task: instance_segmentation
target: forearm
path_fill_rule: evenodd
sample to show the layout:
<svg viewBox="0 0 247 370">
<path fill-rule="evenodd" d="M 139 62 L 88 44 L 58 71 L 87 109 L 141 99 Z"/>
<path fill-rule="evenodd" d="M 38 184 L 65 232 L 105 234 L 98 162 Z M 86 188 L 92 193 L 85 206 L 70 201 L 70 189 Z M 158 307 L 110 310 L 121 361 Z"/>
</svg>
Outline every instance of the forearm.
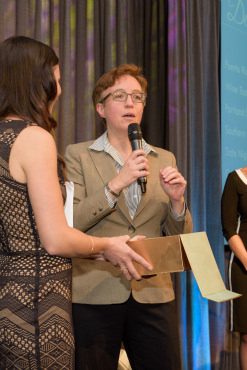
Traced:
<svg viewBox="0 0 247 370">
<path fill-rule="evenodd" d="M 67 147 L 65 155 L 67 173 L 69 180 L 74 183 L 74 203 L 73 208 L 74 220 L 74 227 L 81 231 L 85 232 L 95 225 L 112 212 L 115 210 L 109 204 L 105 191 L 105 185 L 102 181 L 97 172 L 94 165 L 91 161 L 91 157 L 88 155 L 83 146 L 72 145 Z M 80 155 L 79 153 L 84 153 Z"/>
<path fill-rule="evenodd" d="M 228 243 L 231 249 L 239 260 L 240 260 L 246 270 L 247 270 L 247 252 L 243 243 L 242 240 L 239 235 L 233 235 L 228 241 Z"/>
<path fill-rule="evenodd" d="M 49 254 L 54 255 L 71 258 L 73 257 L 77 257 L 81 258 L 88 257 L 93 254 L 103 254 L 106 249 L 109 242 L 109 238 L 99 238 L 86 235 L 77 230 L 73 228 L 65 227 L 57 229 L 60 231 L 56 232 L 55 229 L 52 237 L 51 234 L 49 240 L 41 240 L 42 245 L 46 249 Z"/>
<path fill-rule="evenodd" d="M 99 222 L 105 217 L 114 211 L 109 205 L 107 198 L 105 194 L 105 188 L 103 187 L 92 195 L 82 199 L 78 202 L 74 204 L 74 227 L 81 231 L 85 232 Z M 75 196 L 75 202 L 77 201 Z"/>
</svg>

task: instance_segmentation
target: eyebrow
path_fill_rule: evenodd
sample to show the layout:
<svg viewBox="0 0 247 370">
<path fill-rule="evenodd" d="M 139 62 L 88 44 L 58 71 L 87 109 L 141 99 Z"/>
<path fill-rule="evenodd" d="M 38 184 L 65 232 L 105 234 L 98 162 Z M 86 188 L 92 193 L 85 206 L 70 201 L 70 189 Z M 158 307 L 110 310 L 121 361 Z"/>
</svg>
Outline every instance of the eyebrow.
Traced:
<svg viewBox="0 0 247 370">
<path fill-rule="evenodd" d="M 118 89 L 111 92 L 114 92 L 120 91 L 127 92 L 126 90 L 119 88 L 121 89 Z M 136 89 L 131 92 L 135 93 L 133 92 L 144 93 L 142 91 Z"/>
</svg>

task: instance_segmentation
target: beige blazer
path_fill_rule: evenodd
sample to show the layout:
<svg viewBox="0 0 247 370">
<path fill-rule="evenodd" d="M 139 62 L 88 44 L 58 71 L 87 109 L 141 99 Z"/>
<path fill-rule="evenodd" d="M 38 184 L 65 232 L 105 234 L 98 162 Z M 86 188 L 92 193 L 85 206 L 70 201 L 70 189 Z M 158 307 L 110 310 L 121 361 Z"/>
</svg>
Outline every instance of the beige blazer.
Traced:
<svg viewBox="0 0 247 370">
<path fill-rule="evenodd" d="M 110 209 L 105 193 L 105 186 L 117 173 L 112 157 L 107 153 L 88 149 L 93 141 L 70 145 L 66 149 L 65 157 L 67 168 L 67 173 L 69 180 L 74 182 L 75 189 L 74 198 L 74 227 L 93 236 L 116 236 L 129 234 L 132 238 L 135 235 L 145 235 L 149 238 L 165 235 L 173 235 L 192 232 L 192 220 L 188 208 L 184 221 L 177 221 L 169 211 L 169 199 L 161 187 L 159 179 L 159 170 L 167 166 L 176 167 L 175 157 L 172 153 L 156 147 L 157 153 L 151 152 L 148 156 L 150 171 L 147 184 L 147 191 L 143 196 L 133 220 L 130 218 L 123 191 L 120 195 L 115 209 Z M 144 303 L 159 303 L 174 300 L 174 294 L 170 274 L 161 274 L 138 282 L 134 281 L 130 282 L 125 279 L 119 268 L 113 266 L 107 262 L 73 258 L 72 293 L 72 299 L 74 303 L 101 304 L 121 303 L 127 300 L 130 295 L 131 291 L 135 300 Z"/>
</svg>

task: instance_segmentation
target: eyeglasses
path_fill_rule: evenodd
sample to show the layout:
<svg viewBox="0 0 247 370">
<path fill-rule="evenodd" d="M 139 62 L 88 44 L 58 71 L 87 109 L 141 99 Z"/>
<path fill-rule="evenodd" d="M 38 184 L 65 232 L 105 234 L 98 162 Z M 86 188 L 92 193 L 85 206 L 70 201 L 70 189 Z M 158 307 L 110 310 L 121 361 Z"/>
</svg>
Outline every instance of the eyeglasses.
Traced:
<svg viewBox="0 0 247 370">
<path fill-rule="evenodd" d="M 128 95 L 130 95 L 133 103 L 142 103 L 144 104 L 146 100 L 146 95 L 143 93 L 136 92 L 132 93 L 128 93 L 124 91 L 114 91 L 105 96 L 100 102 L 100 103 L 104 103 L 107 98 L 111 95 L 114 101 L 125 102 L 127 101 Z"/>
</svg>

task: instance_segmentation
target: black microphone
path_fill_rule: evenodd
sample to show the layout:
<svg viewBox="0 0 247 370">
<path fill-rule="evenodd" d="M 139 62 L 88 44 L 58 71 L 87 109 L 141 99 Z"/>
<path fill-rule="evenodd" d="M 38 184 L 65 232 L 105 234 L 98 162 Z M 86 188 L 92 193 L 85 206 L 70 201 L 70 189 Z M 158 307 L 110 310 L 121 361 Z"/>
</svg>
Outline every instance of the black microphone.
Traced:
<svg viewBox="0 0 247 370">
<path fill-rule="evenodd" d="M 128 136 L 131 144 L 132 150 L 133 151 L 137 150 L 142 149 L 142 134 L 140 126 L 138 123 L 132 123 L 128 125 Z M 144 176 L 137 179 L 139 185 L 140 185 L 142 193 L 145 193 L 146 191 L 146 187 L 147 179 L 146 175 L 144 178 Z"/>
</svg>

